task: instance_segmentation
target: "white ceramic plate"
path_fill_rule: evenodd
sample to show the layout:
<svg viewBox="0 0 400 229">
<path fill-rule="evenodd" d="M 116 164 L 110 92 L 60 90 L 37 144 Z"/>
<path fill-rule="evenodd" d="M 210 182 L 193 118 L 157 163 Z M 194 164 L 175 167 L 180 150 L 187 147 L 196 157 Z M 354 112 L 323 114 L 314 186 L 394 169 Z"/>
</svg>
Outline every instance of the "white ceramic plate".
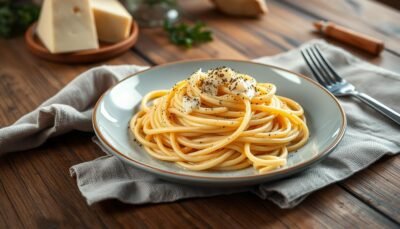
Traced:
<svg viewBox="0 0 400 229">
<path fill-rule="evenodd" d="M 109 89 L 98 101 L 93 112 L 93 123 L 96 134 L 104 146 L 113 154 L 127 163 L 135 167 L 152 173 L 162 178 L 189 184 L 217 186 L 236 186 L 247 185 L 265 182 L 281 178 L 301 171 L 324 158 L 334 149 L 341 139 L 345 132 L 346 122 L 344 111 L 334 96 L 315 82 L 305 77 L 283 69 L 253 62 L 232 60 L 220 60 L 210 59 L 179 62 L 154 67 L 131 76 Z M 277 94 L 291 98 L 300 103 L 303 107 L 306 113 L 307 122 L 310 130 L 310 138 L 307 144 L 296 152 L 290 154 L 287 166 L 266 174 L 260 174 L 252 168 L 235 171 L 189 171 L 172 163 L 160 161 L 151 157 L 140 147 L 134 141 L 128 130 L 128 123 L 140 104 L 142 97 L 150 91 L 158 89 L 169 89 L 177 82 L 188 77 L 192 73 L 198 69 L 208 70 L 220 66 L 228 66 L 237 71 L 248 74 L 253 77 L 259 82 L 271 82 L 277 86 Z"/>
</svg>

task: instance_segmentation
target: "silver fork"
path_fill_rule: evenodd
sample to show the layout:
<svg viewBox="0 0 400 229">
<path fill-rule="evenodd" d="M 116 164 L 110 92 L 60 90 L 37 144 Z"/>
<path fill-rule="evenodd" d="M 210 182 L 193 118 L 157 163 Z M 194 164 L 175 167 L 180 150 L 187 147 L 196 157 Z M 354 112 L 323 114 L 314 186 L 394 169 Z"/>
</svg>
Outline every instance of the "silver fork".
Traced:
<svg viewBox="0 0 400 229">
<path fill-rule="evenodd" d="M 357 98 L 368 105 L 395 122 L 400 125 L 400 114 L 375 99 L 364 93 L 358 92 L 354 86 L 338 75 L 328 60 L 323 56 L 322 52 L 317 45 L 313 45 L 301 50 L 303 58 L 312 72 L 317 81 L 323 86 L 327 89 L 333 94 L 338 97 L 343 96 L 353 96 Z"/>
</svg>

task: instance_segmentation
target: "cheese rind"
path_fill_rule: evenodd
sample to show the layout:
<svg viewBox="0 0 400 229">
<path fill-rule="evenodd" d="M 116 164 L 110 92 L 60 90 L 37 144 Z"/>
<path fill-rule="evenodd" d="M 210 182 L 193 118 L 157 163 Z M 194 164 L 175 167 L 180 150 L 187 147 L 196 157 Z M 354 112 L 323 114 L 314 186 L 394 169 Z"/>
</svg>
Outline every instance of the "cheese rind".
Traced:
<svg viewBox="0 0 400 229">
<path fill-rule="evenodd" d="M 37 28 L 37 34 L 43 43 L 51 53 L 62 53 L 99 48 L 93 13 L 91 7 L 90 0 L 45 0 L 43 4 L 42 9 Z"/>
<path fill-rule="evenodd" d="M 132 16 L 127 11 L 121 3 L 116 0 L 92 0 L 92 4 L 95 20 L 97 31 L 98 37 L 100 41 L 109 42 L 113 43 L 122 41 L 129 37 L 131 31 L 132 21 Z"/>
</svg>

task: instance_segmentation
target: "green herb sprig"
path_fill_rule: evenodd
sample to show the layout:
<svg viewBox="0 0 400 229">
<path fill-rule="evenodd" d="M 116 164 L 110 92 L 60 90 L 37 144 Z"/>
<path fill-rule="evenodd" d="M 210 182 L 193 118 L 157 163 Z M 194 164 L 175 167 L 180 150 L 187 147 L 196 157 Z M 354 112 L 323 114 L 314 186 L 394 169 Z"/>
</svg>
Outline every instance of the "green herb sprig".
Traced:
<svg viewBox="0 0 400 229">
<path fill-rule="evenodd" d="M 0 37 L 9 38 L 16 35 L 23 33 L 29 26 L 32 23 L 38 19 L 40 11 L 40 7 L 36 5 L 29 3 L 12 3 L 12 1 L 0 1 Z"/>
<path fill-rule="evenodd" d="M 168 33 L 169 39 L 171 42 L 179 46 L 183 46 L 187 48 L 190 48 L 198 44 L 208 42 L 213 40 L 212 33 L 206 26 L 203 22 L 197 22 L 193 25 L 189 25 L 184 23 L 182 23 L 175 25 L 165 20 L 164 26 L 164 30 Z"/>
</svg>

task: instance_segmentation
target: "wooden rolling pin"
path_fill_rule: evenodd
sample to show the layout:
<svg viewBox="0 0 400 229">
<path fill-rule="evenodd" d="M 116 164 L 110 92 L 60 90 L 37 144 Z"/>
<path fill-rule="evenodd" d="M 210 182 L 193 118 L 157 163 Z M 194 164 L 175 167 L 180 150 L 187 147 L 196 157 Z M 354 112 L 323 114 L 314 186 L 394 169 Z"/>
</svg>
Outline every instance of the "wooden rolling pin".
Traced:
<svg viewBox="0 0 400 229">
<path fill-rule="evenodd" d="M 331 22 L 322 21 L 318 21 L 313 23 L 315 28 L 320 32 L 325 35 L 332 38 L 351 45 L 368 52 L 374 55 L 379 55 L 383 49 L 384 45 L 383 41 L 372 37 L 349 29 L 342 26 L 337 25 Z"/>
</svg>

